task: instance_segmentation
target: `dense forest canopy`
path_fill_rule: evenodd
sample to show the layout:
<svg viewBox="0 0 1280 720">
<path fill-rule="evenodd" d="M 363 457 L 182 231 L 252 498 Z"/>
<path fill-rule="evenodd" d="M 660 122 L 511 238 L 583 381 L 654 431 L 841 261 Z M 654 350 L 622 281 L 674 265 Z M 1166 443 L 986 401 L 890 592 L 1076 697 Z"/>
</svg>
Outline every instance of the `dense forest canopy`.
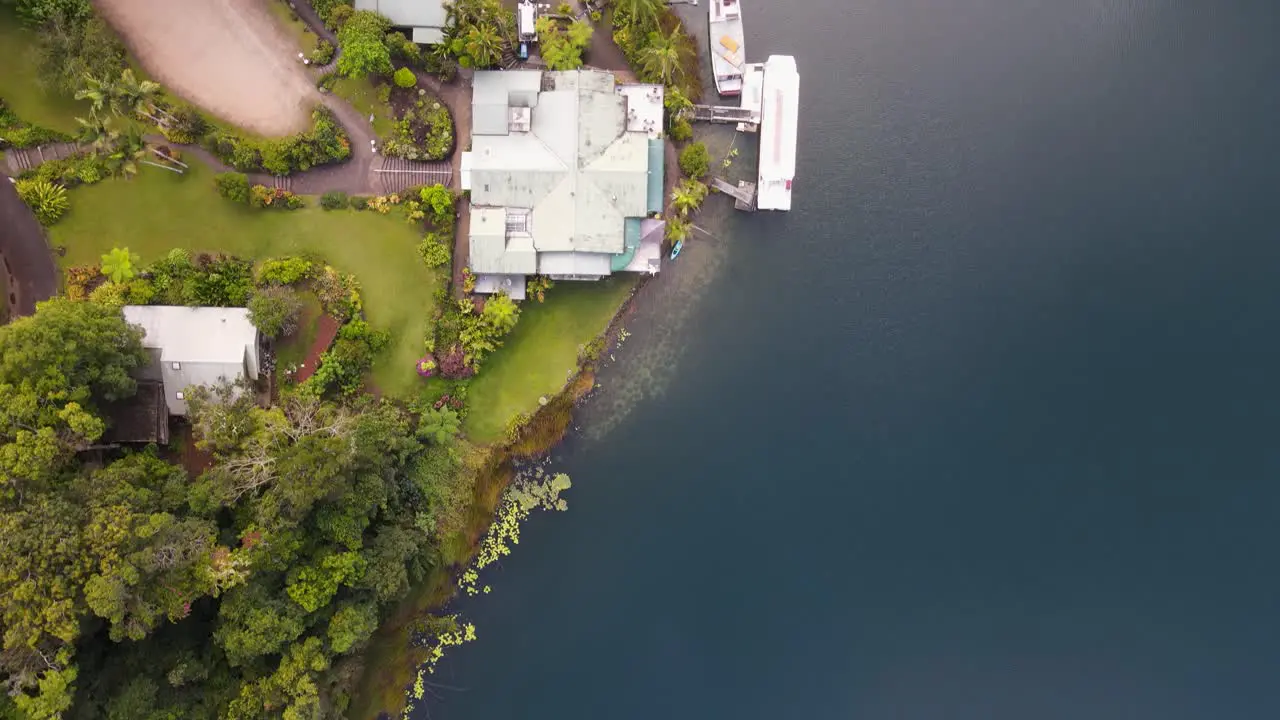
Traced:
<svg viewBox="0 0 1280 720">
<path fill-rule="evenodd" d="M 438 562 L 439 537 L 447 528 L 463 475 L 450 433 L 441 433 L 430 407 L 424 413 L 361 395 L 342 404 L 311 393 L 289 393 L 275 407 L 259 407 L 252 392 L 228 386 L 190 389 L 189 401 L 192 435 L 214 462 L 195 478 L 156 450 L 92 449 L 108 425 L 103 406 L 135 392 L 129 372 L 143 361 L 139 330 L 126 324 L 119 310 L 94 303 L 58 299 L 41 304 L 37 313 L 0 329 L 0 463 L 5 479 L 0 497 L 0 668 L 9 692 L 0 703 L 0 718 L 339 718 L 360 665 L 354 656 L 377 627 L 381 612 Z"/>
</svg>

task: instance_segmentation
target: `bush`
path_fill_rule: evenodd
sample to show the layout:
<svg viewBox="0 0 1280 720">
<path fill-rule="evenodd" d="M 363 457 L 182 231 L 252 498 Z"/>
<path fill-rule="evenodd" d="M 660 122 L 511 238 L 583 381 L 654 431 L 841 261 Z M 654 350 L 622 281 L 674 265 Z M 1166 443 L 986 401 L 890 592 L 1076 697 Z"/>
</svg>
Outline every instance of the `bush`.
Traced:
<svg viewBox="0 0 1280 720">
<path fill-rule="evenodd" d="M 369 201 L 367 197 L 361 196 L 354 196 L 350 198 L 350 204 L 353 209 L 358 210 L 364 210 L 368 208 Z"/>
<path fill-rule="evenodd" d="M 88 296 L 88 301 L 97 304 L 113 308 L 121 308 L 126 302 L 129 288 L 124 284 L 108 281 L 95 288 Z"/>
<path fill-rule="evenodd" d="M 302 257 L 293 256 L 279 259 L 270 259 L 262 261 L 257 270 L 257 281 L 262 284 L 281 285 L 292 285 L 311 277 L 314 271 L 314 264 L 309 260 Z"/>
<path fill-rule="evenodd" d="M 452 192 L 442 184 L 437 184 L 432 186 L 424 187 L 419 191 L 419 196 L 424 204 L 431 209 L 433 223 L 440 226 L 452 223 L 455 205 L 455 198 Z"/>
<path fill-rule="evenodd" d="M 279 337 L 293 333 L 297 328 L 297 321 L 302 309 L 302 303 L 296 292 L 289 287 L 276 285 L 269 287 L 254 293 L 248 304 L 250 320 L 258 330 L 268 337 Z"/>
<path fill-rule="evenodd" d="M 72 139 L 61 133 L 31 125 L 22 121 L 9 109 L 4 100 L 0 97 L 0 149 L 7 147 L 24 148 L 33 147 L 53 142 L 60 142 Z"/>
<path fill-rule="evenodd" d="M 246 204 L 250 202 L 250 187 L 248 176 L 242 173 L 229 172 L 215 175 L 214 181 L 218 194 L 227 199 L 237 203 Z"/>
<path fill-rule="evenodd" d="M 450 247 L 433 235 L 428 235 L 420 244 L 418 249 L 423 260 L 428 268 L 437 268 L 447 265 L 451 260 L 451 252 Z"/>
<path fill-rule="evenodd" d="M 26 179 L 37 179 L 68 188 L 72 188 L 82 184 L 94 184 L 108 176 L 108 169 L 104 160 L 97 156 L 87 154 L 47 161 L 34 168 L 23 172 L 19 177 Z"/>
<path fill-rule="evenodd" d="M 104 281 L 98 265 L 71 266 L 64 272 L 65 284 L 65 293 L 69 300 L 85 300 L 96 286 Z"/>
<path fill-rule="evenodd" d="M 390 343 L 390 335 L 384 331 L 375 330 L 364 320 L 353 320 L 340 329 L 332 347 L 322 355 L 318 369 L 302 386 L 305 391 L 319 396 L 335 390 L 347 395 L 354 395 L 361 390 L 364 375 L 371 368 L 375 357 Z"/>
<path fill-rule="evenodd" d="M 313 288 L 326 313 L 342 321 L 347 321 L 359 314 L 362 306 L 358 283 L 353 275 L 343 275 L 331 266 L 325 266 L 322 271 L 316 274 L 313 283 Z"/>
<path fill-rule="evenodd" d="M 674 141 L 680 142 L 688 140 L 693 137 L 693 131 L 691 123 L 685 118 L 682 117 L 673 122 L 669 134 L 670 138 Z"/>
<path fill-rule="evenodd" d="M 335 53 L 335 48 L 328 40 L 320 39 L 308 58 L 314 64 L 323 66 L 331 62 Z"/>
<path fill-rule="evenodd" d="M 291 192 L 278 188 L 271 188 L 261 185 L 255 185 L 250 188 L 249 199 L 249 206 L 260 209 L 272 209 L 291 210 L 298 209 L 305 206 L 305 200 Z"/>
<path fill-rule="evenodd" d="M 414 87 L 417 81 L 413 71 L 408 68 L 401 68 L 396 70 L 393 76 L 393 80 L 396 86 L 406 89 Z"/>
<path fill-rule="evenodd" d="M 393 57 L 404 62 L 416 64 L 421 61 L 421 50 L 419 46 L 400 32 L 390 32 L 385 37 L 385 42 Z M 413 87 L 410 85 L 402 87 Z"/>
<path fill-rule="evenodd" d="M 330 29 L 338 30 L 349 20 L 354 11 L 350 0 L 313 0 L 313 7 L 317 13 Z"/>
<path fill-rule="evenodd" d="M 185 250 L 174 249 L 164 258 L 152 264 L 143 275 L 149 275 L 155 301 L 160 304 L 202 306 L 237 307 L 245 305 L 253 288 L 252 267 L 249 262 L 232 256 L 203 254 L 194 259 Z"/>
<path fill-rule="evenodd" d="M 322 195 L 320 203 L 323 209 L 328 210 L 344 209 L 348 207 L 349 203 L 348 197 L 346 193 L 339 191 L 331 191 Z"/>
<path fill-rule="evenodd" d="M 710 169 L 710 155 L 704 143 L 700 142 L 688 144 L 681 152 L 679 156 L 679 165 L 681 170 L 686 176 L 696 179 L 700 179 L 706 176 Z"/>
<path fill-rule="evenodd" d="M 205 138 L 205 147 L 222 161 L 242 172 L 268 171 L 277 175 L 286 175 L 295 171 L 304 171 L 316 166 L 343 160 L 351 155 L 349 139 L 330 111 L 322 106 L 312 112 L 313 127 L 308 131 L 288 138 L 273 140 L 250 140 L 219 130 Z"/>
<path fill-rule="evenodd" d="M 464 379 L 475 375 L 475 369 L 467 363 L 465 352 L 460 345 L 453 345 L 440 359 L 438 365 L 439 374 L 446 379 Z"/>
<path fill-rule="evenodd" d="M 15 187 L 18 194 L 33 212 L 38 220 L 42 225 L 49 226 L 53 225 L 65 214 L 70 205 L 66 190 L 63 186 L 55 184 L 46 180 L 38 179 L 18 180 Z"/>
</svg>

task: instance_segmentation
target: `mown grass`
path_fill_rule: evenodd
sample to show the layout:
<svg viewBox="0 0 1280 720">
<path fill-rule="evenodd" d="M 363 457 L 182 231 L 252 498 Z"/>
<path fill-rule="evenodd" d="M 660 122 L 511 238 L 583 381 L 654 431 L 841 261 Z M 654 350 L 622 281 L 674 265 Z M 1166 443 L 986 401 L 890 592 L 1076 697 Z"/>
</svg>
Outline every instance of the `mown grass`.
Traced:
<svg viewBox="0 0 1280 720">
<path fill-rule="evenodd" d="M 539 397 L 557 394 L 577 367 L 580 349 L 603 331 L 635 283 L 635 276 L 619 275 L 600 282 L 560 282 L 548 292 L 546 303 L 524 302 L 519 322 L 501 348 L 486 359 L 468 392 L 469 413 L 464 428 L 469 438 L 476 443 L 486 443 L 501 439 L 509 422 L 518 414 L 531 412 L 539 408 Z"/>
<path fill-rule="evenodd" d="M 325 211 L 315 206 L 295 211 L 256 210 L 221 199 L 212 188 L 212 171 L 195 161 L 186 176 L 146 167 L 134 180 L 111 180 L 71 191 L 71 211 L 49 231 L 52 244 L 66 247 L 63 265 L 95 264 L 112 246 L 127 247 L 149 262 L 176 248 L 259 258 L 309 252 L 319 254 L 340 271 L 354 273 L 361 283 L 365 310 L 372 325 L 390 331 L 393 342 L 374 365 L 373 382 L 383 394 L 412 395 L 421 381 L 415 371 L 434 309 L 434 291 L 445 279 L 440 271 L 426 269 L 415 248 L 421 234 L 396 214 L 384 216 L 368 211 Z"/>
<path fill-rule="evenodd" d="M 366 118 L 373 114 L 373 130 L 380 139 L 389 137 L 393 131 L 395 119 L 389 102 L 384 102 L 379 98 L 378 89 L 369 78 L 354 78 L 340 77 L 331 88 L 331 92 L 350 103 L 356 111 Z"/>
<path fill-rule="evenodd" d="M 318 336 L 318 321 L 323 313 L 320 301 L 314 292 L 308 291 L 300 294 L 303 305 L 298 321 L 298 330 L 291 335 L 280 339 L 276 344 L 276 367 L 281 370 L 302 362 Z"/>
<path fill-rule="evenodd" d="M 0 96 L 21 119 L 29 123 L 50 129 L 73 134 L 79 129 L 74 117 L 78 116 L 87 117 L 90 109 L 87 103 L 46 91 L 39 85 L 34 54 L 36 36 L 34 32 L 24 27 L 9 6 L 0 4 Z"/>
</svg>

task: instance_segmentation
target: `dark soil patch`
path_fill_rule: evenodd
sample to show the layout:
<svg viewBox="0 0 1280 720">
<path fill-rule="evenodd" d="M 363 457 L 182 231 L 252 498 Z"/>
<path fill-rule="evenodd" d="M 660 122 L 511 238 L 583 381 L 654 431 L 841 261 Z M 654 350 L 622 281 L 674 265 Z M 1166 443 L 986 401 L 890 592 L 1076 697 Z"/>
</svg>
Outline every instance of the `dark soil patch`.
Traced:
<svg viewBox="0 0 1280 720">
<path fill-rule="evenodd" d="M 196 446 L 191 426 L 185 422 L 174 423 L 169 447 L 172 454 L 167 459 L 178 462 L 187 472 L 189 477 L 193 479 L 198 477 L 213 465 L 214 459 L 211 453 L 201 450 Z"/>
</svg>

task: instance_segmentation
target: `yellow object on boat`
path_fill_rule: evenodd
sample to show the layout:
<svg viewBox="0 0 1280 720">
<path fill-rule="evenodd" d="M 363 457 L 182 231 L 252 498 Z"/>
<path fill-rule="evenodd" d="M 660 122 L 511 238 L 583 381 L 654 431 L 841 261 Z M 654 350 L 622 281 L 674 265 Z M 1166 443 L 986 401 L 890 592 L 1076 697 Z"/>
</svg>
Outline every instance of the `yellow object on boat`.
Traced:
<svg viewBox="0 0 1280 720">
<path fill-rule="evenodd" d="M 721 37 L 719 41 L 721 45 L 728 49 L 731 52 L 736 52 L 739 48 L 739 44 L 731 37 L 726 35 Z"/>
</svg>

